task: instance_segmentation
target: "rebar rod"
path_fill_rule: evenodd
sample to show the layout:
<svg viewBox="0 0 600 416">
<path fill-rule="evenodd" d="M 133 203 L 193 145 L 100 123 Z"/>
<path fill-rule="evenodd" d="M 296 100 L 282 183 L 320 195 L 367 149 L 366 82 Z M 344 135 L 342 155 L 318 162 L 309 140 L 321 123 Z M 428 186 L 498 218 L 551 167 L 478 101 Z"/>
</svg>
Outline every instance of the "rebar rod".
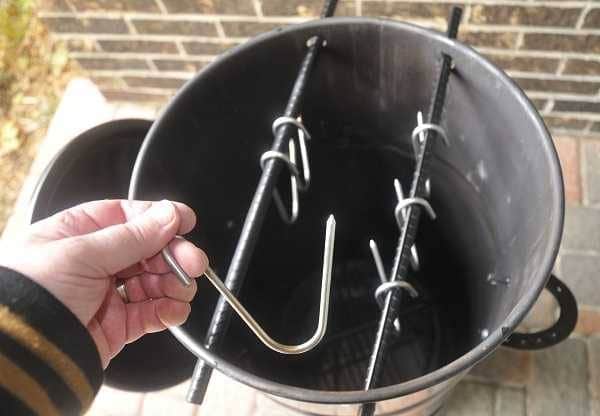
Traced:
<svg viewBox="0 0 600 416">
<path fill-rule="evenodd" d="M 380 377 L 390 335 L 394 327 L 393 322 L 396 318 L 401 301 L 401 291 L 389 291 L 386 297 L 384 306 L 382 310 L 372 354 L 370 358 L 364 389 L 368 390 L 375 387 Z M 405 279 L 410 261 L 410 248 L 415 242 L 418 227 L 422 208 L 417 205 L 412 205 L 407 208 L 407 221 L 405 221 L 399 238 L 391 276 L 393 280 Z M 425 194 L 425 185 L 428 175 L 428 160 L 432 151 L 429 142 L 436 140 L 438 132 L 432 129 L 426 136 L 420 148 L 410 193 L 411 199 Z M 442 52 L 442 64 L 431 106 L 429 123 L 438 125 L 440 121 L 444 105 L 448 81 L 452 67 L 452 58 L 448 55 Z M 453 6 L 449 20 L 447 31 L 447 38 L 456 38 L 463 9 Z M 365 403 L 359 410 L 359 416 L 373 416 L 375 409 L 375 403 Z"/>
<path fill-rule="evenodd" d="M 225 284 L 233 294 L 239 295 L 252 256 L 277 183 L 278 177 L 285 163 L 276 159 L 269 159 L 265 165 L 246 216 L 234 254 L 231 261 L 225 281 Z M 285 109 L 284 116 L 296 118 L 299 113 L 307 83 L 324 40 L 321 36 L 315 36 L 308 44 L 308 49 L 301 63 L 299 71 Z M 205 346 L 209 349 L 216 349 L 224 336 L 229 325 L 231 314 L 230 307 L 221 296 L 214 310 L 210 325 L 205 338 Z M 192 376 L 187 396 L 187 400 L 192 403 L 201 404 L 204 398 L 212 372 L 212 368 L 202 360 L 198 360 Z M 291 124 L 286 124 L 278 129 L 271 150 L 285 152 L 288 144 L 287 140 L 292 132 Z M 326 0 L 321 13 L 321 19 L 333 16 L 338 0 Z"/>
</svg>

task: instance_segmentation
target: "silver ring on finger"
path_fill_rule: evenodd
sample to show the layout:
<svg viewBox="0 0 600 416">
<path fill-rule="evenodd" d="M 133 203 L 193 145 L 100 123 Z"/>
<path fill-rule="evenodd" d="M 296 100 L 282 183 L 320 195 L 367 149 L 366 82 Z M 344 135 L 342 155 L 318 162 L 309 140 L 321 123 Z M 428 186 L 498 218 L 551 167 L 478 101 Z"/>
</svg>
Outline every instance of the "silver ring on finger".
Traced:
<svg viewBox="0 0 600 416">
<path fill-rule="evenodd" d="M 127 292 L 125 282 L 121 283 L 116 286 L 116 290 L 119 295 L 124 303 L 126 304 L 130 302 Z"/>
</svg>

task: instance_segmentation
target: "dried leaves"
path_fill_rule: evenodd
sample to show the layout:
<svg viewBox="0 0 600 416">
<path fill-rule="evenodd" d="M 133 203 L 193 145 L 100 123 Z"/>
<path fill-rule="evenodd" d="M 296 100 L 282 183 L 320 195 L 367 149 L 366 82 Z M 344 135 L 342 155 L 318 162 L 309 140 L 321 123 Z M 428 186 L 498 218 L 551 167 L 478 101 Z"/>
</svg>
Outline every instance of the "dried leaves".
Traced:
<svg viewBox="0 0 600 416">
<path fill-rule="evenodd" d="M 66 84 L 77 73 L 75 65 L 69 60 L 67 46 L 61 42 L 54 42 L 50 39 L 47 31 L 35 16 L 31 0 L 0 0 L 0 190 L 0 231 L 2 230 L 35 154 L 37 146 L 45 134 L 47 127 Z"/>
</svg>

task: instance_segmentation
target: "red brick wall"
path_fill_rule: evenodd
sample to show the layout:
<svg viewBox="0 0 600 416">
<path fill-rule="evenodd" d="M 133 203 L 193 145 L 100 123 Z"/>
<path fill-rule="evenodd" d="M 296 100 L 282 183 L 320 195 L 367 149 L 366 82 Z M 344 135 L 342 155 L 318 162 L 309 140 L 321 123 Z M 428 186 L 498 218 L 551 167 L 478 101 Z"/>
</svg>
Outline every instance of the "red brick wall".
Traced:
<svg viewBox="0 0 600 416">
<path fill-rule="evenodd" d="M 101 87 L 107 97 L 116 100 L 142 100 L 163 102 L 186 80 L 222 51 L 255 35 L 279 26 L 301 22 L 314 17 L 321 7 L 321 0 L 43 0 L 40 15 L 57 37 L 67 40 L 73 55 Z M 442 29 L 451 4 L 461 4 L 466 10 L 459 38 L 474 46 L 506 70 L 527 92 L 544 116 L 549 127 L 556 131 L 600 136 L 600 1 L 521 0 L 517 1 L 491 0 L 457 2 L 443 1 L 342 0 L 336 15 L 384 16 Z"/>
</svg>

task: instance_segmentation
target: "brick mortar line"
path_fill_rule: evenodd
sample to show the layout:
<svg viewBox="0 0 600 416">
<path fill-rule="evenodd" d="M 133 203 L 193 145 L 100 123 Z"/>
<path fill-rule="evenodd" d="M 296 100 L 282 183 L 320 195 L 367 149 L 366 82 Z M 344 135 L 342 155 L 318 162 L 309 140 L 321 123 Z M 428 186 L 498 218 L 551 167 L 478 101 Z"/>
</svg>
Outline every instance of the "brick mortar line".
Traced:
<svg viewBox="0 0 600 416">
<path fill-rule="evenodd" d="M 117 60 L 140 59 L 168 59 L 181 56 L 177 53 L 154 53 L 124 52 L 104 52 L 100 53 L 90 52 L 71 52 L 70 57 L 77 59 L 96 59 Z"/>
<path fill-rule="evenodd" d="M 524 38 L 525 36 L 523 32 L 521 30 L 519 33 L 518 31 L 517 39 L 516 39 L 514 47 L 512 49 L 516 50 L 520 50 L 524 43 Z"/>
<path fill-rule="evenodd" d="M 97 59 L 114 60 L 145 59 L 163 59 L 167 60 L 175 58 L 182 58 L 183 56 L 178 53 L 149 53 L 127 52 L 104 52 L 100 53 L 90 52 L 71 52 L 70 56 L 75 59 Z M 218 55 L 202 54 L 194 54 L 193 56 L 205 61 L 213 61 Z M 186 58 L 181 60 L 187 60 Z"/>
<path fill-rule="evenodd" d="M 169 13 L 168 10 L 162 1 L 163 0 L 154 0 L 157 6 L 161 12 L 163 14 L 167 14 Z"/>
<path fill-rule="evenodd" d="M 585 6 L 584 6 L 576 23 L 575 26 L 578 30 L 582 28 L 588 13 L 591 9 L 592 4 L 588 2 L 589 3 Z"/>
<path fill-rule="evenodd" d="M 592 131 L 586 132 L 585 129 L 581 129 L 565 127 L 547 127 L 554 132 L 556 137 L 563 136 L 572 136 L 572 133 L 577 133 L 577 138 L 585 138 L 583 137 L 592 138 L 600 138 L 600 132 L 594 132 Z M 593 120 L 579 120 L 593 123 Z M 582 204 L 576 206 L 583 206 Z"/>
<path fill-rule="evenodd" d="M 547 116 L 561 118 L 573 118 L 581 120 L 585 120 L 600 121 L 600 113 L 592 113 L 570 112 L 565 111 L 561 112 L 557 112 L 553 110 L 543 116 Z"/>
<path fill-rule="evenodd" d="M 591 130 L 594 124 L 595 124 L 594 121 L 590 120 L 587 123 L 586 127 L 584 127 L 583 132 L 584 134 L 588 134 L 595 133 L 591 131 Z"/>
<path fill-rule="evenodd" d="M 495 55 L 507 55 L 512 57 L 545 58 L 561 58 L 580 59 L 598 62 L 600 62 L 600 54 L 584 53 L 577 52 L 559 51 L 531 50 L 521 50 L 505 49 L 489 47 L 484 47 L 472 46 L 481 53 Z"/>
<path fill-rule="evenodd" d="M 154 73 L 158 72 L 158 68 L 157 67 L 152 60 L 152 58 L 148 57 L 145 60 L 152 73 Z"/>
<path fill-rule="evenodd" d="M 600 82 L 600 75 L 589 75 L 567 74 L 561 74 L 559 75 L 551 73 L 532 72 L 509 70 L 504 71 L 512 77 L 519 78 L 562 81 L 573 82 Z"/>
<path fill-rule="evenodd" d="M 600 113 L 595 113 L 573 112 L 560 112 L 553 110 L 543 116 L 560 118 L 584 120 L 587 121 L 591 120 L 593 121 L 600 122 Z M 581 131 L 581 129 L 573 129 L 571 130 Z M 599 132 L 595 134 L 599 134 Z"/>
<path fill-rule="evenodd" d="M 252 0 L 252 4 L 256 15 L 257 17 L 262 18 L 264 17 L 264 14 L 262 10 L 262 4 L 260 0 Z"/>
<path fill-rule="evenodd" d="M 117 89 L 120 92 L 133 93 L 148 94 L 163 95 L 168 96 L 176 92 L 177 89 L 162 88 L 156 87 L 130 87 L 126 86 L 126 87 Z M 106 90 L 117 91 L 111 88 L 104 88 Z"/>
<path fill-rule="evenodd" d="M 543 34 L 570 35 L 600 35 L 600 29 L 586 28 L 577 29 L 577 28 L 561 26 L 512 25 L 479 24 L 466 24 L 461 26 L 461 30 L 469 32 L 502 33 L 506 33 Z"/>
<path fill-rule="evenodd" d="M 220 39 L 224 39 L 227 37 L 223 26 L 221 21 L 220 20 L 216 20 L 218 21 L 215 21 L 215 25 L 218 36 Z"/>
<path fill-rule="evenodd" d="M 174 41 L 175 44 L 178 51 L 179 55 L 183 57 L 187 57 L 188 56 L 187 52 L 183 46 L 182 42 L 180 41 Z"/>
<path fill-rule="evenodd" d="M 300 23 L 315 19 L 309 17 L 285 15 L 279 16 L 265 16 L 261 18 L 254 15 L 237 15 L 215 14 L 163 14 L 153 13 L 131 12 L 95 11 L 80 12 L 75 14 L 68 12 L 48 12 L 44 11 L 38 13 L 38 17 L 42 18 L 64 18 L 87 19 L 112 19 L 116 20 L 125 18 L 129 18 L 133 20 L 152 20 L 175 21 L 181 21 L 212 22 L 219 20 L 226 22 L 244 22 L 275 23 L 279 22 L 286 23 Z"/>
<path fill-rule="evenodd" d="M 85 72 L 91 76 L 111 77 L 125 77 L 129 76 L 134 77 L 168 78 L 175 78 L 186 79 L 195 74 L 197 72 L 181 71 L 160 71 L 155 73 L 148 70 L 124 70 L 112 69 L 108 70 L 94 69 L 89 69 Z"/>
<path fill-rule="evenodd" d="M 135 34 L 137 35 L 110 33 L 112 34 L 102 33 L 91 33 L 71 32 L 69 33 L 52 33 L 53 38 L 64 40 L 110 40 L 133 41 L 177 41 L 193 41 L 219 44 L 236 42 L 241 43 L 248 41 L 250 37 L 230 37 L 224 38 L 206 36 L 166 34 Z"/>
<path fill-rule="evenodd" d="M 124 20 L 130 34 L 137 35 L 138 33 L 137 29 L 136 28 L 130 19 L 126 17 Z"/>
<path fill-rule="evenodd" d="M 463 20 L 463 25 L 467 25 L 470 24 L 471 17 L 472 13 L 472 5 L 466 5 L 465 9 L 464 7 Z"/>
<path fill-rule="evenodd" d="M 566 64 L 568 59 L 566 58 L 562 58 L 559 62 L 558 67 L 557 65 L 556 75 L 562 75 L 566 67 Z"/>
<path fill-rule="evenodd" d="M 71 12 L 76 13 L 77 11 L 76 9 L 69 0 L 65 0 L 65 2 L 67 6 Z"/>
<path fill-rule="evenodd" d="M 590 103 L 600 103 L 600 101 L 596 94 L 592 95 L 576 94 L 571 93 L 549 92 L 541 91 L 525 90 L 529 98 L 533 98 L 540 99 L 538 98 L 546 99 L 553 98 L 551 99 L 559 100 L 574 101 Z"/>
<path fill-rule="evenodd" d="M 106 52 L 104 50 L 104 49 L 98 40 L 94 39 L 93 38 L 94 48 L 100 53 Z M 69 51 L 69 54 L 73 53 Z"/>
<path fill-rule="evenodd" d="M 195 62 L 208 64 L 215 60 L 215 56 L 211 55 L 168 55 L 170 56 L 151 57 L 155 61 L 172 61 L 191 62 Z M 143 59 L 141 58 L 135 58 L 138 59 Z"/>
</svg>

